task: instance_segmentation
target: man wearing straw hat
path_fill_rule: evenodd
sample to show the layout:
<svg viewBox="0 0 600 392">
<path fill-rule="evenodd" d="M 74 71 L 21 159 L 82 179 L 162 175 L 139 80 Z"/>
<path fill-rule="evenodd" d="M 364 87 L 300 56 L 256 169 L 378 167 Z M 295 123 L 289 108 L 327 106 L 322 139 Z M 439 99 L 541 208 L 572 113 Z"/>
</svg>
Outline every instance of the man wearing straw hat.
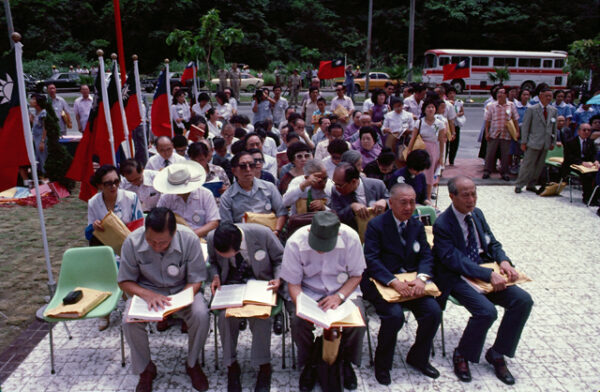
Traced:
<svg viewBox="0 0 600 392">
<path fill-rule="evenodd" d="M 217 228 L 220 218 L 218 208 L 212 192 L 202 186 L 205 179 L 205 172 L 203 167 L 195 161 L 187 161 L 179 163 L 175 163 L 157 174 L 153 183 L 154 188 L 162 194 L 156 206 L 168 208 L 183 218 L 189 227 L 200 237 L 204 237 L 212 230 Z"/>
</svg>

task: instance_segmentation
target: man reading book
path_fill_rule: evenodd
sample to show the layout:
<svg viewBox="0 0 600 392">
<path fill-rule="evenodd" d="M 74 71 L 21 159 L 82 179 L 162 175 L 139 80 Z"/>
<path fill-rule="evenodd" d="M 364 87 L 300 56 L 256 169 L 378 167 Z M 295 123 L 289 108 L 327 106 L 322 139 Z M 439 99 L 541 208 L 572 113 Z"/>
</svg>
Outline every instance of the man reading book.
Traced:
<svg viewBox="0 0 600 392">
<path fill-rule="evenodd" d="M 298 229 L 288 240 L 284 250 L 282 268 L 280 277 L 288 283 L 289 293 L 293 302 L 297 305 L 297 298 L 302 293 L 315 300 L 323 311 L 336 308 L 345 301 L 353 301 L 359 309 L 364 320 L 364 312 L 359 285 L 362 274 L 366 266 L 361 244 L 357 233 L 349 226 L 342 224 L 335 213 L 328 211 L 321 211 L 314 215 L 311 226 Z M 312 390 L 316 382 L 316 363 L 307 362 L 314 343 L 313 329 L 314 324 L 294 314 L 291 323 L 292 337 L 298 349 L 298 362 L 300 367 L 304 366 L 299 382 L 300 391 L 306 392 Z M 350 390 L 357 389 L 357 379 L 351 364 L 360 365 L 363 339 L 366 327 L 343 328 L 339 352 L 343 359 L 344 387 Z"/>
<path fill-rule="evenodd" d="M 378 343 L 375 353 L 375 376 L 379 383 L 386 385 L 391 384 L 390 370 L 392 366 L 398 332 L 404 324 L 404 308 L 412 311 L 418 323 L 416 339 L 407 356 L 406 362 L 428 377 L 437 378 L 440 374 L 429 362 L 432 342 L 441 320 L 441 310 L 433 297 L 425 296 L 425 284 L 433 275 L 433 259 L 430 247 L 427 241 L 423 224 L 417 219 L 412 217 L 416 204 L 416 193 L 410 184 L 396 184 L 391 189 L 389 202 L 391 210 L 372 219 L 367 226 L 364 251 L 367 267 L 360 284 L 365 298 L 373 304 L 381 321 L 378 337 Z M 390 303 L 384 300 L 370 278 L 394 289 L 404 297 L 421 296 L 418 298 L 400 303 Z M 394 275 L 406 272 L 417 272 L 416 278 L 411 281 L 401 281 Z"/>
<path fill-rule="evenodd" d="M 469 177 L 459 176 L 449 179 L 448 188 L 452 204 L 436 220 L 433 230 L 434 235 L 435 281 L 442 292 L 441 303 L 445 306 L 445 300 L 451 295 L 472 314 L 469 320 L 453 356 L 454 372 L 461 381 L 470 382 L 471 378 L 468 362 L 478 363 L 486 338 L 487 332 L 498 316 L 495 305 L 501 305 L 505 310 L 494 344 L 486 351 L 485 359 L 494 366 L 496 376 L 503 382 L 510 385 L 516 382 L 507 367 L 503 356 L 514 357 L 521 334 L 533 306 L 533 300 L 528 293 L 516 285 L 506 286 L 507 279 L 514 282 L 520 277 L 486 222 L 483 212 L 476 207 L 477 195 L 474 182 Z M 483 294 L 475 290 L 464 278 L 479 279 L 492 284 L 494 291 L 488 294 Z M 500 274 L 480 265 L 489 262 L 499 263 Z"/>
<path fill-rule="evenodd" d="M 198 238 L 194 232 L 185 226 L 177 225 L 173 211 L 163 207 L 158 207 L 151 210 L 145 221 L 145 226 L 134 231 L 125 241 L 122 248 L 118 278 L 119 286 L 129 296 L 137 295 L 147 303 L 149 309 L 161 309 L 170 304 L 170 296 L 190 287 L 195 291 L 193 303 L 177 312 L 184 320 L 188 327 L 188 355 L 185 372 L 191 377 L 192 385 L 196 390 L 203 391 L 208 390 L 208 382 L 199 362 L 201 351 L 208 335 L 209 323 L 208 308 L 202 293 L 202 283 L 207 277 L 206 266 Z M 140 376 L 136 391 L 152 391 L 152 382 L 156 375 L 156 367 L 151 360 L 147 333 L 145 323 L 131 323 L 123 322 L 124 334 L 131 351 L 132 371 Z"/>
<path fill-rule="evenodd" d="M 268 227 L 257 224 L 235 224 L 228 222 L 222 222 L 216 229 L 208 234 L 207 238 L 210 266 L 210 272 L 212 277 L 211 290 L 213 295 L 222 285 L 247 283 L 251 279 L 269 281 L 269 288 L 275 292 L 279 289 L 280 283 L 279 275 L 283 253 L 283 248 L 279 240 Z M 270 362 L 271 358 L 270 346 L 271 338 L 271 318 L 264 319 L 250 318 L 248 321 L 252 335 L 251 362 L 253 366 L 259 367 L 255 390 L 261 392 L 270 390 L 271 372 Z M 230 317 L 225 317 L 226 312 L 222 310 L 219 314 L 218 326 L 223 348 L 223 362 L 228 368 L 228 391 L 241 391 L 241 372 L 237 357 L 237 344 L 242 318 Z"/>
</svg>

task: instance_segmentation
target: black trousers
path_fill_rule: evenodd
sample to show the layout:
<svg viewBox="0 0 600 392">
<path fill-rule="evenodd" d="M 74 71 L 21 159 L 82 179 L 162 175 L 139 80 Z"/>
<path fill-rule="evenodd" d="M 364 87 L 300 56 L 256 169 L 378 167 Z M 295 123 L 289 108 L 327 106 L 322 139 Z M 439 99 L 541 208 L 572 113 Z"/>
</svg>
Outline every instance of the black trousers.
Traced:
<svg viewBox="0 0 600 392">
<path fill-rule="evenodd" d="M 456 157 L 459 146 L 460 140 L 460 127 L 456 126 L 455 127 L 456 136 L 454 140 L 450 141 L 447 142 L 447 148 L 446 150 L 448 155 L 449 163 L 449 164 L 453 165 Z"/>
</svg>

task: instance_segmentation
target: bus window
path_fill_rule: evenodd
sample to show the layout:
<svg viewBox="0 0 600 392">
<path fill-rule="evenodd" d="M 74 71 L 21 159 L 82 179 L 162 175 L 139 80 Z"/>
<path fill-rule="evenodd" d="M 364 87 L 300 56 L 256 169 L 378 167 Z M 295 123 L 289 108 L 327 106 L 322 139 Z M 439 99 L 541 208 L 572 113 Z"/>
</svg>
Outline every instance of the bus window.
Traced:
<svg viewBox="0 0 600 392">
<path fill-rule="evenodd" d="M 446 65 L 450 63 L 450 58 L 445 56 L 439 58 L 439 66 L 441 66 Z"/>
<path fill-rule="evenodd" d="M 489 58 L 487 57 L 474 57 L 476 56 L 472 57 L 472 65 L 475 66 L 488 66 L 489 62 Z"/>
<path fill-rule="evenodd" d="M 493 64 L 494 66 L 513 67 L 516 65 L 516 58 L 508 57 L 494 57 Z"/>
<path fill-rule="evenodd" d="M 451 61 L 451 63 L 456 64 L 460 63 L 461 61 L 466 60 L 469 58 L 467 57 L 461 56 L 463 57 L 456 56 L 452 56 Z"/>
<path fill-rule="evenodd" d="M 543 59 L 543 68 L 552 68 L 553 66 L 553 61 L 549 59 L 545 59 L 544 61 Z"/>
<path fill-rule="evenodd" d="M 539 68 L 540 66 L 541 60 L 538 58 L 519 58 L 518 64 L 519 66 L 520 67 Z"/>
<path fill-rule="evenodd" d="M 557 68 L 562 69 L 564 66 L 564 60 L 562 59 L 555 59 L 554 62 L 554 68 Z"/>
<path fill-rule="evenodd" d="M 424 68 L 428 69 L 437 67 L 437 58 L 435 54 L 427 54 L 425 57 L 425 61 Z"/>
</svg>

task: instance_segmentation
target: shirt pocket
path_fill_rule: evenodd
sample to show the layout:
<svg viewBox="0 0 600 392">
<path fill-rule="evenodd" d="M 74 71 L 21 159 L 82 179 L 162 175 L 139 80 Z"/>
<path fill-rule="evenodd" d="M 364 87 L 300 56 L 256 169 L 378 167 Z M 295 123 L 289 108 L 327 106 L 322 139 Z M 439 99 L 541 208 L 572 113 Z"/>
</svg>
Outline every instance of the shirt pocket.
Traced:
<svg viewBox="0 0 600 392">
<path fill-rule="evenodd" d="M 312 277 L 322 272 L 322 265 L 318 263 L 314 262 L 311 263 L 305 264 L 303 267 L 303 274 L 307 277 Z"/>
</svg>

